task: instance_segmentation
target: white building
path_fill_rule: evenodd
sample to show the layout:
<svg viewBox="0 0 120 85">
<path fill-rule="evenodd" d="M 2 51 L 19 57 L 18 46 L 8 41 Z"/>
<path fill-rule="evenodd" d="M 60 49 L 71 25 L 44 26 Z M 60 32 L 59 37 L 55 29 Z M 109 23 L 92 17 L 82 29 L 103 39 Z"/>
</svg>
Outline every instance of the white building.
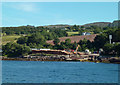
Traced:
<svg viewBox="0 0 120 85">
<path fill-rule="evenodd" d="M 91 33 L 85 32 L 83 32 L 82 35 L 91 35 Z"/>
</svg>

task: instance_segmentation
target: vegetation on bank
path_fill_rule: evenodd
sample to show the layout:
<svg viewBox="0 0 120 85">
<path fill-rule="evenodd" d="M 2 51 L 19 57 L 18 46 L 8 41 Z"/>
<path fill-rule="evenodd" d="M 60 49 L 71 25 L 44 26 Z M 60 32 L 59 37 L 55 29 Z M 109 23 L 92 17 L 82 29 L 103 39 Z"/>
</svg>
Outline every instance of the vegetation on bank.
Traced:
<svg viewBox="0 0 120 85">
<path fill-rule="evenodd" d="M 4 35 L 6 36 L 2 36 L 2 44 L 4 45 L 10 42 L 16 42 L 18 38 L 22 37 L 19 35 Z"/>
<path fill-rule="evenodd" d="M 69 36 L 79 35 L 79 32 L 67 32 L 68 33 L 68 37 Z"/>
<path fill-rule="evenodd" d="M 5 46 L 4 44 L 2 48 L 3 52 L 2 54 L 5 56 L 10 57 L 16 57 L 21 56 L 28 55 L 29 52 L 30 54 L 30 47 L 25 45 L 21 45 L 16 43 L 7 43 Z"/>
<path fill-rule="evenodd" d="M 117 42 L 120 42 L 120 28 L 116 26 L 112 27 L 105 27 L 91 26 L 87 27 L 74 25 L 75 26 L 65 27 L 67 29 L 60 28 L 56 28 L 40 27 L 29 26 L 13 27 L 3 27 L 3 33 L 2 33 L 4 41 L 8 39 L 8 40 L 10 39 L 9 37 L 5 39 L 5 36 L 8 36 L 17 35 L 17 37 L 12 38 L 11 42 L 6 43 L 8 44 L 3 45 L 2 49 L 3 51 L 3 56 L 12 57 L 28 55 L 30 52 L 30 48 L 43 48 L 58 49 L 62 49 L 60 50 L 66 49 L 70 49 L 75 50 L 78 44 L 79 45 L 81 46 L 78 49 L 78 51 L 83 51 L 86 49 L 88 49 L 93 52 L 96 51 L 98 51 L 101 47 L 104 51 L 103 54 L 118 55 L 120 55 L 120 44 Z M 60 42 L 59 37 L 64 37 L 72 35 L 79 33 L 79 35 L 82 35 L 83 32 L 88 32 L 94 34 L 100 34 L 98 35 L 97 35 L 93 42 L 89 42 L 91 41 L 84 39 L 85 40 L 81 40 L 77 43 L 75 42 L 73 43 L 72 44 L 70 39 L 66 39 L 64 42 Z M 111 35 L 113 36 L 112 43 L 115 42 L 114 44 L 109 44 L 109 35 Z M 48 40 L 54 40 L 54 46 L 45 42 Z"/>
</svg>

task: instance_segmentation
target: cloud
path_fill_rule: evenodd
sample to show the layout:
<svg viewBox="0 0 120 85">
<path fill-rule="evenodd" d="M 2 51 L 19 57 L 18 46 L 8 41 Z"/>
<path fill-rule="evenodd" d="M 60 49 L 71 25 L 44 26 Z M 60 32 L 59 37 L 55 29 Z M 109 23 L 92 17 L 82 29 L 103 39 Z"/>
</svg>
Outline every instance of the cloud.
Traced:
<svg viewBox="0 0 120 85">
<path fill-rule="evenodd" d="M 19 4 L 17 7 L 17 9 L 27 12 L 35 12 L 37 9 L 35 5 L 34 4 L 26 3 L 22 3 L 24 4 Z"/>
<path fill-rule="evenodd" d="M 38 10 L 36 5 L 34 3 L 26 2 L 18 2 L 20 3 L 15 2 L 13 3 L 3 3 L 3 6 L 10 8 L 16 9 L 21 11 L 28 12 L 36 12 Z"/>
</svg>

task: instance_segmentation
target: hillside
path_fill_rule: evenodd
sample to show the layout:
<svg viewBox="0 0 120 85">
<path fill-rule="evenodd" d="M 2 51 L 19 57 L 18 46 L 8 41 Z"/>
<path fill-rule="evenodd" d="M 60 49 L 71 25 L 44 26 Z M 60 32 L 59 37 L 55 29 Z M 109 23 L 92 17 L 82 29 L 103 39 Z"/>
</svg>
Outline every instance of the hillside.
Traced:
<svg viewBox="0 0 120 85">
<path fill-rule="evenodd" d="M 83 25 L 85 27 L 95 26 L 102 27 L 106 27 L 110 25 L 112 23 L 108 22 L 93 22 L 95 23 L 91 23 Z"/>
<path fill-rule="evenodd" d="M 2 44 L 4 45 L 9 42 L 16 42 L 16 40 L 20 37 L 22 36 L 19 35 L 13 35 L 9 36 L 2 36 Z"/>
<path fill-rule="evenodd" d="M 91 41 L 91 42 L 94 41 L 94 37 L 95 38 L 97 34 L 92 34 L 94 35 L 88 35 L 76 36 L 67 37 L 63 37 L 59 38 L 60 40 L 60 42 L 65 41 L 67 39 L 71 39 L 71 43 L 77 42 L 78 44 L 79 41 L 84 39 L 84 38 Z M 54 45 L 53 40 L 49 40 L 49 41 L 46 42 L 50 44 L 53 45 Z"/>
<path fill-rule="evenodd" d="M 117 23 L 120 23 L 120 21 L 118 20 L 114 21 L 112 23 L 110 22 L 95 22 L 82 25 L 79 25 L 80 27 L 83 26 L 86 28 L 87 27 L 94 26 L 103 27 L 101 28 L 109 26 L 110 27 L 114 27 L 120 25 Z M 74 25 L 69 25 L 60 24 L 56 25 L 47 25 L 42 27 L 53 28 L 64 28 L 73 26 Z"/>
<path fill-rule="evenodd" d="M 109 24 L 109 27 L 115 27 L 119 26 L 120 28 L 120 20 L 116 20 L 114 21 L 112 22 L 114 23 Z"/>
<path fill-rule="evenodd" d="M 81 28 L 81 26 L 88 27 L 92 26 L 105 27 L 109 26 L 111 23 L 112 22 L 92 22 L 94 23 L 90 23 L 83 25 L 79 25 Z M 45 28 L 47 27 L 48 28 L 64 28 L 73 26 L 74 25 L 69 25 L 59 24 L 57 25 L 51 25 L 41 26 Z M 39 27 L 41 27 L 40 25 Z"/>
<path fill-rule="evenodd" d="M 71 27 L 73 25 L 66 25 L 62 24 L 59 24 L 55 25 L 51 25 L 41 26 L 45 28 L 47 27 L 48 28 L 60 28 Z M 39 27 L 41 27 L 40 25 Z"/>
<path fill-rule="evenodd" d="M 109 27 L 114 27 L 120 25 L 120 20 L 116 20 L 112 22 L 95 22 L 82 25 L 78 25 L 81 27 L 82 26 L 87 27 L 94 26 L 103 27 L 101 28 L 106 27 L 108 26 Z M 42 27 L 55 28 L 61 28 L 70 27 L 74 25 L 69 25 L 59 24 L 57 25 L 50 25 L 44 26 Z"/>
</svg>

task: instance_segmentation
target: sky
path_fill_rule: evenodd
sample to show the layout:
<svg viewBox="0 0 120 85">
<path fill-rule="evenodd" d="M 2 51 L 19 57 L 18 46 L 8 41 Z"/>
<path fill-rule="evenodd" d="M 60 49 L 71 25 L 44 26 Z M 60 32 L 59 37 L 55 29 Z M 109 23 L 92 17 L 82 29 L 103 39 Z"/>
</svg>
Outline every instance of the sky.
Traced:
<svg viewBox="0 0 120 85">
<path fill-rule="evenodd" d="M 29 25 L 40 26 L 49 25 L 62 24 L 77 25 L 81 25 L 94 22 L 113 22 L 113 21 L 118 19 L 118 3 L 116 2 L 3 2 L 2 5 L 2 27 L 17 26 L 23 26 Z"/>
</svg>

